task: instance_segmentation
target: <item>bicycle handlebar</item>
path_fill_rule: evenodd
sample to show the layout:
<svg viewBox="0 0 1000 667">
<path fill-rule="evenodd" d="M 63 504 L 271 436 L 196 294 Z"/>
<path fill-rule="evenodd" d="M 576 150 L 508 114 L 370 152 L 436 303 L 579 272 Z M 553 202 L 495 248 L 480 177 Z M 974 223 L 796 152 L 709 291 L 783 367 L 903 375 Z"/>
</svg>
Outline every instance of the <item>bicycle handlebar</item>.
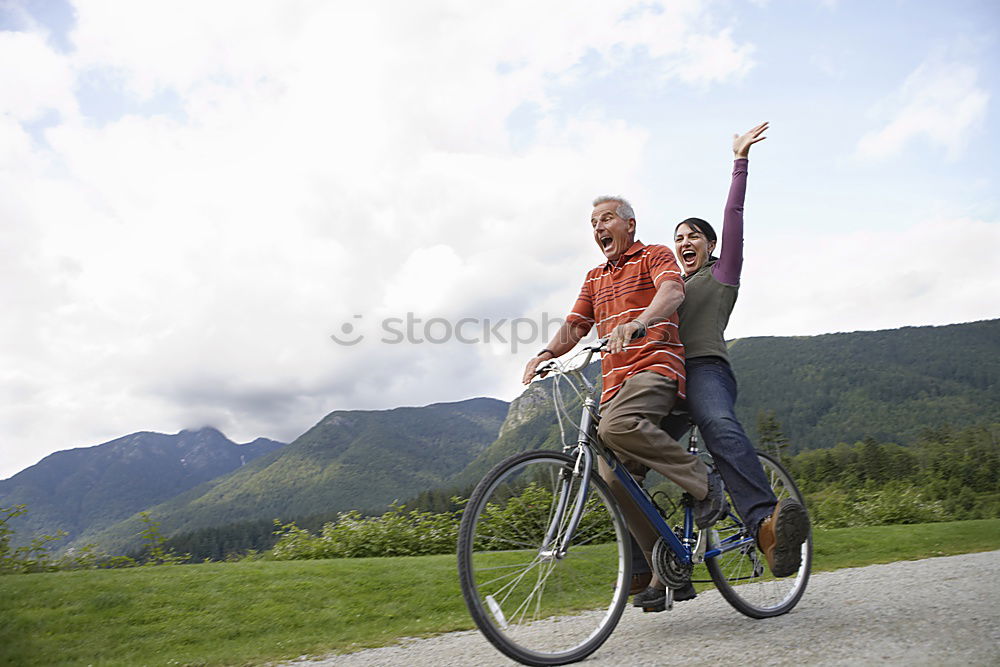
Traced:
<svg viewBox="0 0 1000 667">
<path fill-rule="evenodd" d="M 588 349 L 594 352 L 600 351 L 606 346 L 610 339 L 610 335 L 599 339 L 591 345 L 584 348 L 584 349 Z"/>
<path fill-rule="evenodd" d="M 578 355 L 584 352 L 588 352 L 585 361 L 580 364 L 576 370 L 580 370 L 589 364 L 594 353 L 602 351 L 607 345 L 611 336 L 606 336 L 589 345 L 582 347 Z M 550 372 L 557 370 L 563 370 L 555 359 L 551 359 L 537 368 L 534 373 L 535 376 L 543 377 Z M 642 336 L 633 335 L 631 340 L 636 340 Z"/>
<path fill-rule="evenodd" d="M 601 351 L 606 347 L 610 337 L 605 337 L 599 339 L 592 344 L 582 347 L 578 355 L 587 351 L 586 359 L 577 368 L 581 369 L 585 367 L 589 364 L 594 353 Z M 550 372 L 563 369 L 553 358 L 540 366 L 535 370 L 534 375 L 543 377 Z"/>
</svg>

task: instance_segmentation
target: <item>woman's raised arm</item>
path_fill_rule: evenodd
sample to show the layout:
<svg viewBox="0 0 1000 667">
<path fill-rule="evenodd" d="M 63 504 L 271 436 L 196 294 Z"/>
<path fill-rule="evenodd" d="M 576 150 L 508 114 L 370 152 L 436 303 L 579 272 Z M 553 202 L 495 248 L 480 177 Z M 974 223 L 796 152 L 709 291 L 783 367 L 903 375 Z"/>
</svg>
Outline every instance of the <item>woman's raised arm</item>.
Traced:
<svg viewBox="0 0 1000 667">
<path fill-rule="evenodd" d="M 754 144 L 765 139 L 764 133 L 769 127 L 768 122 L 764 122 L 742 135 L 733 135 L 733 150 L 735 159 L 731 185 L 723 217 L 722 246 L 718 260 L 712 268 L 713 276 L 722 283 L 732 285 L 739 285 L 743 261 L 743 215 L 748 167 L 749 148 Z"/>
</svg>

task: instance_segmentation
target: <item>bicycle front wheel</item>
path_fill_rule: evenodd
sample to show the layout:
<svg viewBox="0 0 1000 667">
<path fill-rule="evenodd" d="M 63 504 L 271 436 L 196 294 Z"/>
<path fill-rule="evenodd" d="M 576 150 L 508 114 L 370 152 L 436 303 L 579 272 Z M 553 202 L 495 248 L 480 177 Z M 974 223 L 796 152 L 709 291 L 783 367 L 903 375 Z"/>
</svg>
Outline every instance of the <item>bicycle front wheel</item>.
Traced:
<svg viewBox="0 0 1000 667">
<path fill-rule="evenodd" d="M 705 561 L 712 579 L 723 596 L 735 609 L 752 618 L 767 618 L 787 613 L 795 606 L 803 594 L 810 575 L 812 551 L 812 535 L 811 530 L 802 546 L 802 560 L 798 571 L 788 577 L 778 578 L 769 571 L 764 554 L 751 542 Z M 796 499 L 805 506 L 804 500 L 787 471 L 771 456 L 758 452 L 757 455 L 778 501 L 791 497 Z M 724 544 L 728 540 L 737 541 L 747 535 L 746 527 L 731 518 L 720 522 L 714 528 L 715 538 L 709 542 L 709 549 Z"/>
<path fill-rule="evenodd" d="M 573 475 L 574 459 L 559 452 L 537 451 L 515 455 L 498 464 L 477 486 L 464 511 L 459 533 L 458 563 L 462 592 L 472 617 L 485 637 L 507 656 L 527 665 L 559 665 L 581 660 L 597 649 L 611 634 L 621 615 L 629 593 L 627 581 L 631 550 L 625 521 L 609 490 L 596 472 L 592 473 L 581 520 L 563 555 L 554 545 L 563 544 L 582 479 Z"/>
</svg>

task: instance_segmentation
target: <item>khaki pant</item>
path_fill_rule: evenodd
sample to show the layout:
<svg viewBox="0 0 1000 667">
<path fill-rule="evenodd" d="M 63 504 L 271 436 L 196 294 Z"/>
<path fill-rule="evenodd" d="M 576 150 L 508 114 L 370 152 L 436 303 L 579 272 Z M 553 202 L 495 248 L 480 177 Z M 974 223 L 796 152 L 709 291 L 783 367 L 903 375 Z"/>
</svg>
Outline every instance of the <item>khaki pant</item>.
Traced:
<svg viewBox="0 0 1000 667">
<path fill-rule="evenodd" d="M 643 371 L 629 377 L 615 396 L 602 405 L 598 434 L 604 445 L 613 450 L 628 470 L 640 484 L 649 468 L 655 470 L 699 500 L 707 495 L 707 466 L 697 457 L 687 452 L 686 448 L 667 434 L 658 424 L 669 414 L 676 399 L 677 382 L 652 371 Z M 650 564 L 652 550 L 659 535 L 604 461 L 599 458 L 599 474 L 609 485 L 624 514 L 630 530 Z"/>
</svg>

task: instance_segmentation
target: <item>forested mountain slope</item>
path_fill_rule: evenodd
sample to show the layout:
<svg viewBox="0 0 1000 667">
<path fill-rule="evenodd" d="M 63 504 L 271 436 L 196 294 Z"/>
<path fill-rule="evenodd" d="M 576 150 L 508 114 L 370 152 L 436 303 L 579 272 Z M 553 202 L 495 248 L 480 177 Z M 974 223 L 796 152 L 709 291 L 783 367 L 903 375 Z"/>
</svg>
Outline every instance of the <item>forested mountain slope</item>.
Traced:
<svg viewBox="0 0 1000 667">
<path fill-rule="evenodd" d="M 740 387 L 737 415 L 752 430 L 760 410 L 773 410 L 791 442 L 791 452 L 858 441 L 868 437 L 884 442 L 913 443 L 923 429 L 949 424 L 959 427 L 1000 421 L 1000 319 L 935 327 L 910 327 L 892 330 L 844 333 L 804 337 L 766 337 L 739 339 L 731 343 L 730 354 Z"/>
</svg>

